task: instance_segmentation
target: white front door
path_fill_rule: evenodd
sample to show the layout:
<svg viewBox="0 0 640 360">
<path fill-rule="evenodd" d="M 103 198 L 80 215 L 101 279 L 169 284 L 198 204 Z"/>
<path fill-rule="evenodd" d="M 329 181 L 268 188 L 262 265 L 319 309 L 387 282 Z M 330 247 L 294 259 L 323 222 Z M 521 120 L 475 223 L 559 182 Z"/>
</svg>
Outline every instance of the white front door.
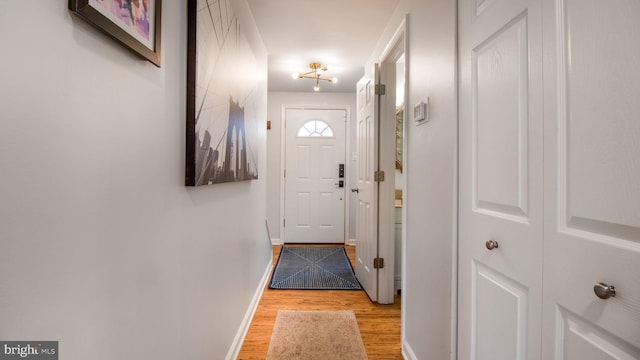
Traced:
<svg viewBox="0 0 640 360">
<path fill-rule="evenodd" d="M 544 261 L 545 265 L 543 359 L 584 360 L 621 360 L 640 359 L 640 34 L 640 0 L 544 0 L 545 15 L 545 230 Z M 594 290 L 607 298 L 606 285 L 615 287 L 615 297 L 611 292 L 608 299 L 600 299 Z"/>
<path fill-rule="evenodd" d="M 459 4 L 459 63 L 460 67 L 459 120 L 459 310 L 458 342 L 459 359 L 490 360 L 540 360 L 540 348 L 542 313 L 543 197 L 542 160 L 543 156 L 541 3 L 535 0 L 503 0 L 483 1 L 461 0 Z"/>
<path fill-rule="evenodd" d="M 373 176 L 377 168 L 378 152 L 376 113 L 378 105 L 378 99 L 375 93 L 375 85 L 379 77 L 377 64 L 373 72 L 364 76 L 357 84 L 357 152 L 358 156 L 357 185 L 358 196 L 356 238 L 356 276 L 372 301 L 378 301 L 378 274 L 373 263 L 378 254 L 378 234 L 377 225 L 378 203 L 378 185 Z"/>
<path fill-rule="evenodd" d="M 286 150 L 285 155 L 285 198 L 284 239 L 285 243 L 344 243 L 345 201 L 346 174 L 345 163 L 345 149 L 346 109 L 306 109 L 286 108 L 285 115 Z M 341 163 L 344 168 L 340 174 Z"/>
</svg>

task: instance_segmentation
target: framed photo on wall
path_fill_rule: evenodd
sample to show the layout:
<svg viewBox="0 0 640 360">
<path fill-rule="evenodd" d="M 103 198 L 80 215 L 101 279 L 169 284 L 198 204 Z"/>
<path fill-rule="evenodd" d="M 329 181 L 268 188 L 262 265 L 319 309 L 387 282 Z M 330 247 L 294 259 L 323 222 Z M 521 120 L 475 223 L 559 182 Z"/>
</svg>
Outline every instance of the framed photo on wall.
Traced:
<svg viewBox="0 0 640 360">
<path fill-rule="evenodd" d="M 213 2 L 206 0 L 188 0 L 187 96 L 185 186 L 198 186 L 222 183 L 247 181 L 258 179 L 258 161 L 259 129 L 257 104 L 260 95 L 258 89 L 261 76 L 257 58 L 245 34 L 242 23 L 235 15 L 232 4 L 234 0 L 220 0 Z"/>
<path fill-rule="evenodd" d="M 161 63 L 161 12 L 162 4 L 161 0 L 69 0 L 68 7 L 71 12 L 93 25 L 143 58 L 160 67 Z"/>
</svg>

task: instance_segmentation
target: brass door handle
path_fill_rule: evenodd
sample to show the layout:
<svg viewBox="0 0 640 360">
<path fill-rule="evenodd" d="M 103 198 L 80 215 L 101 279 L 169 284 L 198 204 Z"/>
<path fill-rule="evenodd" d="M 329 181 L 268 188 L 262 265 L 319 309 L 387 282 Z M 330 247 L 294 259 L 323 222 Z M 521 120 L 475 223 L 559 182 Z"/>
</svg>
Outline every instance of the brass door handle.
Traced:
<svg viewBox="0 0 640 360">
<path fill-rule="evenodd" d="M 492 250 L 498 248 L 499 246 L 498 242 L 493 240 L 489 240 L 487 241 L 486 241 L 485 245 L 488 250 Z"/>
</svg>

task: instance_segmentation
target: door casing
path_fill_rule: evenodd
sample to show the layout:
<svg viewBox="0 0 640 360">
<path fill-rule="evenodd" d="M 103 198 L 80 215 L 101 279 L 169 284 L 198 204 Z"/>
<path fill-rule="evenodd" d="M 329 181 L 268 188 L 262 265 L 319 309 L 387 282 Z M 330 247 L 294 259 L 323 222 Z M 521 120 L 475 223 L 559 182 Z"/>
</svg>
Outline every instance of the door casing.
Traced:
<svg viewBox="0 0 640 360">
<path fill-rule="evenodd" d="M 379 169 L 385 171 L 386 177 L 384 182 L 379 183 L 378 219 L 379 233 L 379 256 L 385 259 L 385 268 L 379 270 L 378 293 L 378 302 L 383 304 L 394 303 L 395 275 L 395 223 L 395 143 L 395 136 L 382 137 L 386 134 L 395 134 L 396 88 L 396 75 L 395 70 L 396 64 L 402 55 L 406 53 L 408 47 L 407 24 L 406 17 L 399 26 L 380 57 L 380 82 L 386 86 L 386 95 L 380 98 L 380 110 Z M 404 268 L 405 264 L 404 257 L 406 226 L 406 206 L 402 207 L 402 237 L 401 241 L 403 252 L 401 259 L 402 265 L 401 278 L 405 280 Z M 408 67 L 409 57 L 405 56 L 404 90 L 404 99 L 405 109 L 410 108 L 408 104 Z M 409 111 L 404 110 L 403 132 L 406 133 L 407 120 Z M 403 178 L 404 183 L 403 202 L 404 206 L 407 192 L 406 174 Z M 407 155 L 406 142 L 403 142 L 403 151 L 406 159 Z M 407 166 L 402 170 L 407 173 Z M 384 242 L 384 238 L 392 240 Z M 393 125 L 389 120 L 393 119 Z"/>
</svg>

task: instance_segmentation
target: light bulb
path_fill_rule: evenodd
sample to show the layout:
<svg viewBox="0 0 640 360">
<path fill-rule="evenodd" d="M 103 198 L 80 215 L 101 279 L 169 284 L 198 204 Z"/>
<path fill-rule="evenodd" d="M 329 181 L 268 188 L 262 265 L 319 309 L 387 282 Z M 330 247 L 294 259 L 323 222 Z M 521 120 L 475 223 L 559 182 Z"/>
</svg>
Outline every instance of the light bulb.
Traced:
<svg viewBox="0 0 640 360">
<path fill-rule="evenodd" d="M 314 91 L 319 91 L 319 85 L 315 85 L 314 87 Z"/>
<path fill-rule="evenodd" d="M 292 76 L 293 79 L 297 79 L 299 78 L 299 74 L 297 73 L 293 73 Z"/>
<path fill-rule="evenodd" d="M 338 78 L 334 77 L 333 79 L 332 77 L 332 83 L 338 83 Z"/>
</svg>

